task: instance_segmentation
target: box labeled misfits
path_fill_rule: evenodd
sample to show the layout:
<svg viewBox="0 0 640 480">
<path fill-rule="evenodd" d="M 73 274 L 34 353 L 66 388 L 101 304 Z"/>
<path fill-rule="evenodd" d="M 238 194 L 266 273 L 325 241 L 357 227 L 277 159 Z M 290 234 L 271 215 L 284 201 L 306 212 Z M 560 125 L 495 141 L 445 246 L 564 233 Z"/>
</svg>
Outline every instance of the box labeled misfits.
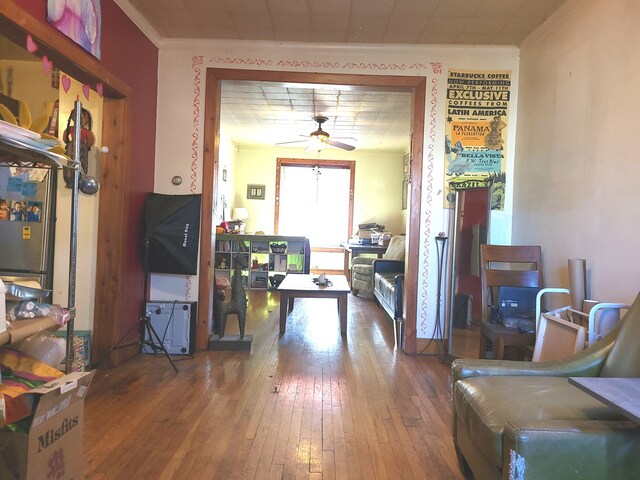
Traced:
<svg viewBox="0 0 640 480">
<path fill-rule="evenodd" d="M 52 479 L 61 480 L 83 480 L 83 461 L 82 448 L 84 403 L 94 372 L 90 372 L 73 372 L 29 391 L 27 395 L 34 395 L 36 400 L 32 416 L 13 425 L 18 431 L 0 431 L 0 479 L 28 480 Z"/>
</svg>

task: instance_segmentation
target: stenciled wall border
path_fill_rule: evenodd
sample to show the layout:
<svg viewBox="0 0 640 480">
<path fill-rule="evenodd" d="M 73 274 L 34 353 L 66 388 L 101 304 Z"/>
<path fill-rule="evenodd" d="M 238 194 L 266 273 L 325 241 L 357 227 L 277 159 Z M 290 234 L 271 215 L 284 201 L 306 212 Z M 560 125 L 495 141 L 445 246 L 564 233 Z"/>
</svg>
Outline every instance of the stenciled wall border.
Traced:
<svg viewBox="0 0 640 480">
<path fill-rule="evenodd" d="M 422 239 L 421 249 L 422 263 L 419 267 L 419 276 L 422 280 L 420 291 L 420 303 L 418 307 L 419 323 L 418 333 L 428 335 L 427 326 L 429 291 L 428 293 L 430 258 L 432 241 L 431 222 L 433 207 L 433 195 L 435 160 L 434 148 L 435 150 L 438 101 L 438 78 L 442 73 L 442 64 L 437 62 L 407 64 L 401 63 L 332 62 L 312 60 L 296 60 L 284 59 L 278 60 L 259 58 L 228 57 L 214 56 L 206 60 L 203 55 L 193 55 L 192 60 L 194 91 L 192 110 L 193 118 L 191 165 L 191 192 L 195 191 L 198 178 L 198 164 L 203 155 L 199 150 L 200 129 L 201 79 L 203 65 L 231 67 L 232 66 L 244 66 L 256 69 L 267 67 L 276 67 L 288 69 L 307 69 L 311 68 L 335 71 L 346 70 L 364 70 L 380 72 L 393 72 L 412 71 L 419 75 L 431 76 L 431 88 L 429 94 L 428 132 L 427 153 L 423 165 L 423 186 Z M 188 280 L 188 294 L 191 287 Z"/>
</svg>

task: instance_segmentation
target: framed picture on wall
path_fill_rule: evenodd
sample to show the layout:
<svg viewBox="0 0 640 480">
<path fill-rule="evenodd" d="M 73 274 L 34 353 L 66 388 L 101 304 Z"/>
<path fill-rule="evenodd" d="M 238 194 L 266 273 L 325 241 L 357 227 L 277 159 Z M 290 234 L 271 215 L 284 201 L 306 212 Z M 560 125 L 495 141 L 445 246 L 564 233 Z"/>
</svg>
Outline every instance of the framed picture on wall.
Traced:
<svg viewBox="0 0 640 480">
<path fill-rule="evenodd" d="M 47 0 L 47 21 L 54 27 L 97 58 L 101 59 L 101 0 L 85 0 L 82 2 L 71 2 L 64 0 Z"/>
<path fill-rule="evenodd" d="M 247 184 L 247 199 L 265 199 L 265 185 Z"/>
</svg>

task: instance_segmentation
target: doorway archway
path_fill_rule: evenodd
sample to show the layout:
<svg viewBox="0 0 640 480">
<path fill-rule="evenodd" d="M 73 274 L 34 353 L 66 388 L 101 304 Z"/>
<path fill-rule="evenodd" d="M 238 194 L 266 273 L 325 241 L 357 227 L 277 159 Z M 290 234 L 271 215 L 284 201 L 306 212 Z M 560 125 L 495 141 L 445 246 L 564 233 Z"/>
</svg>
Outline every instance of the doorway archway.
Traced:
<svg viewBox="0 0 640 480">
<path fill-rule="evenodd" d="M 411 208 L 407 216 L 408 244 L 407 258 L 418 258 L 421 210 L 426 81 L 426 77 L 338 74 L 208 68 L 206 78 L 202 203 L 202 212 L 213 212 L 219 161 L 221 95 L 222 81 L 235 80 L 335 85 L 343 85 L 353 87 L 404 90 L 412 93 L 410 176 L 412 180 L 410 202 Z M 212 214 L 203 216 L 201 224 L 201 240 L 198 325 L 197 330 L 197 348 L 206 348 L 210 332 L 210 318 L 213 308 L 214 291 L 213 278 L 212 245 L 215 241 Z M 405 272 L 406 316 L 403 342 L 405 353 L 416 353 L 416 335 L 418 263 L 409 261 Z"/>
</svg>

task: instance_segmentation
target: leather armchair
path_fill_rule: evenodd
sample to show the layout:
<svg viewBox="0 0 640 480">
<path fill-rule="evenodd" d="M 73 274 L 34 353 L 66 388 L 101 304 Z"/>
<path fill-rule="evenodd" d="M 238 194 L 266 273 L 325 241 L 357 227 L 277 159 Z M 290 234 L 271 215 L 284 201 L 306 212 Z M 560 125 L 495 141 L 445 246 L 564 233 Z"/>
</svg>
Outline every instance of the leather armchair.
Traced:
<svg viewBox="0 0 640 480">
<path fill-rule="evenodd" d="M 568 382 L 569 376 L 640 377 L 640 294 L 614 330 L 591 347 L 565 360 L 540 363 L 486 360 L 455 360 L 452 364 L 453 401 L 452 432 L 457 454 L 464 474 L 472 473 L 478 480 L 491 479 L 625 479 L 640 478 L 640 426 Z"/>
</svg>

